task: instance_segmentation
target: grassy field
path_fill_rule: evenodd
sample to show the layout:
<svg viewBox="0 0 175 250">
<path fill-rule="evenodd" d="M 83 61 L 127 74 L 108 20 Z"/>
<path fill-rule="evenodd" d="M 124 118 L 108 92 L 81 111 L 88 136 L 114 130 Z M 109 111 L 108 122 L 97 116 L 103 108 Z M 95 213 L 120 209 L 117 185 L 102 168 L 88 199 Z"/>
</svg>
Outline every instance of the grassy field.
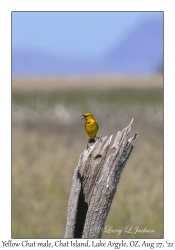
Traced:
<svg viewBox="0 0 175 250">
<path fill-rule="evenodd" d="M 149 79 L 133 78 L 118 78 L 112 77 L 88 79 L 13 79 L 12 84 L 12 238 L 63 238 L 65 230 L 67 210 L 67 204 L 71 187 L 73 172 L 78 163 L 79 156 L 86 146 L 87 140 L 84 130 L 84 122 L 80 116 L 88 111 L 93 113 L 98 121 L 100 127 L 98 135 L 102 136 L 116 134 L 130 123 L 133 116 L 134 118 L 131 134 L 138 133 L 138 140 L 129 160 L 122 174 L 120 182 L 108 216 L 105 224 L 105 228 L 102 238 L 163 238 L 163 232 L 163 80 L 160 76 Z M 140 233 L 126 233 L 124 229 L 128 226 L 133 227 L 132 231 L 140 225 L 140 229 L 154 230 L 154 232 Z M 108 155 L 113 152 L 110 148 Z M 120 234 L 116 230 L 123 230 Z"/>
</svg>

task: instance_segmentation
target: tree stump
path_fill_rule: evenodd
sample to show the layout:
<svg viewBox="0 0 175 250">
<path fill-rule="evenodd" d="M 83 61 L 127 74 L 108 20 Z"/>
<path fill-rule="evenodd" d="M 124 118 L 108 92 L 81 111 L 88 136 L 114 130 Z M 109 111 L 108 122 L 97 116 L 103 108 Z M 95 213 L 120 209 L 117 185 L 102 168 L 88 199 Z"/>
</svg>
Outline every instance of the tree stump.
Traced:
<svg viewBox="0 0 175 250">
<path fill-rule="evenodd" d="M 81 153 L 78 165 L 75 169 L 72 182 L 72 186 L 68 203 L 67 219 L 65 235 L 64 238 L 101 238 L 105 222 L 115 194 L 122 172 L 136 142 L 138 135 L 136 134 L 129 139 L 133 118 L 129 126 L 118 132 L 111 148 L 115 150 L 114 154 L 110 155 L 105 162 L 108 149 L 112 139 L 112 134 L 110 137 L 106 136 L 99 139 L 90 147 Z"/>
</svg>

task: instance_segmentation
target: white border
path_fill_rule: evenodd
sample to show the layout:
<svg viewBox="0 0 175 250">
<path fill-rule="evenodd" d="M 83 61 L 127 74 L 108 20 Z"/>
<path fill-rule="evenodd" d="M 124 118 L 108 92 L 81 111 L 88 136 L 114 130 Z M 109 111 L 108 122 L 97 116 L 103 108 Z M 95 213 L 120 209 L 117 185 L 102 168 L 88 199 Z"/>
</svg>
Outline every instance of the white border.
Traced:
<svg viewBox="0 0 175 250">
<path fill-rule="evenodd" d="M 1 52 L 0 61 L 1 68 L 0 81 L 1 86 L 0 93 L 0 113 L 1 117 L 0 128 L 0 206 L 0 239 L 11 239 L 11 11 L 50 11 L 54 10 L 63 11 L 132 11 L 164 11 L 165 25 L 164 27 L 165 31 L 164 35 L 165 39 L 165 80 L 164 84 L 165 98 L 165 113 L 164 117 L 165 121 L 165 150 L 165 163 L 164 167 L 165 171 L 164 191 L 165 225 L 165 239 L 172 241 L 174 237 L 175 207 L 174 198 L 175 189 L 174 187 L 175 177 L 175 172 L 174 153 L 175 149 L 174 144 L 174 135 L 173 131 L 175 122 L 175 112 L 173 107 L 174 105 L 175 93 L 174 89 L 175 83 L 174 75 L 175 67 L 175 50 L 174 27 L 175 21 L 174 16 L 174 1 L 171 0 L 167 1 L 133 1 L 129 0 L 121 1 L 96 1 L 92 0 L 86 1 L 81 0 L 77 1 L 49 1 L 37 0 L 23 1 L 10 0 L 6 1 L 2 1 L 0 11 L 0 30 L 1 34 L 0 45 Z"/>
</svg>

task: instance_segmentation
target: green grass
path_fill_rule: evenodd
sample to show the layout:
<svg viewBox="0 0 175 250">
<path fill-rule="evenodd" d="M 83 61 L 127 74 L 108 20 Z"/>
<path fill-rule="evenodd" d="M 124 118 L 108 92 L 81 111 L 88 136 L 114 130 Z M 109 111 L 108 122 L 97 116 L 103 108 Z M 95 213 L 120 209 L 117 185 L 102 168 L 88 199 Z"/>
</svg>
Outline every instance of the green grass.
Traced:
<svg viewBox="0 0 175 250">
<path fill-rule="evenodd" d="M 62 104 L 69 108 L 75 109 L 79 109 L 79 107 L 86 109 L 91 105 L 95 106 L 99 105 L 105 108 L 106 107 L 112 110 L 118 109 L 138 108 L 139 110 L 144 109 L 148 106 L 151 107 L 157 107 L 163 104 L 163 95 L 161 90 L 123 90 L 119 89 L 119 90 L 113 89 L 115 90 L 99 91 L 100 90 L 92 91 L 75 91 L 77 92 L 71 91 L 57 91 L 49 93 L 48 92 L 30 93 L 14 93 L 12 100 L 13 105 L 22 106 L 34 110 L 39 107 L 41 107 L 44 109 L 51 109 L 58 104 Z"/>
</svg>

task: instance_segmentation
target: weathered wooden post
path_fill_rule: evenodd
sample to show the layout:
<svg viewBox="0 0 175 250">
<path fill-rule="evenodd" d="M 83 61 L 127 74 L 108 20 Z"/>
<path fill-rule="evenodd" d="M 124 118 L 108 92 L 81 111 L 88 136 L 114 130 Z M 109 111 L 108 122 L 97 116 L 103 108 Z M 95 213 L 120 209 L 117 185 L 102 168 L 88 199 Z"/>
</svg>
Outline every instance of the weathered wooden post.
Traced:
<svg viewBox="0 0 175 250">
<path fill-rule="evenodd" d="M 105 162 L 108 149 L 111 142 L 112 136 L 106 136 L 97 140 L 93 145 L 82 153 L 81 153 L 78 165 L 75 169 L 72 182 L 72 186 L 68 203 L 67 221 L 66 226 L 65 238 L 101 238 L 105 222 L 110 208 L 124 167 L 136 142 L 138 135 L 136 134 L 131 138 L 129 139 L 133 118 L 129 126 L 118 132 L 112 146 L 115 151 L 113 155 L 112 153 Z"/>
</svg>

